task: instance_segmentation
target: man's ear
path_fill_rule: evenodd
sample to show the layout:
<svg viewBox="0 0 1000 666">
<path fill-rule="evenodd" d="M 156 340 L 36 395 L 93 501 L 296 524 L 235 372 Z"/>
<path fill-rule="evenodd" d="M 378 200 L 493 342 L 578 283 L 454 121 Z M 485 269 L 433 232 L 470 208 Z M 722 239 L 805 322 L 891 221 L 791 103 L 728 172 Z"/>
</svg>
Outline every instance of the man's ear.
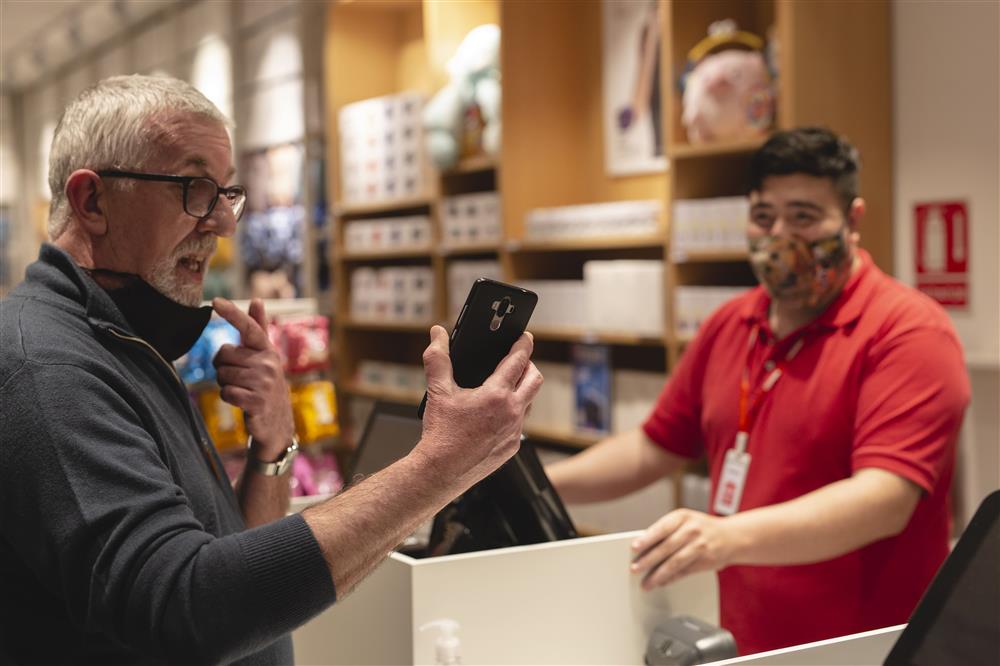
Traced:
<svg viewBox="0 0 1000 666">
<path fill-rule="evenodd" d="M 65 193 L 69 204 L 80 225 L 91 236 L 104 236 L 108 230 L 108 223 L 106 215 L 107 191 L 101 178 L 93 171 L 86 169 L 78 169 L 71 174 L 67 180 L 65 188 Z"/>
<path fill-rule="evenodd" d="M 852 202 L 848 214 L 849 233 L 856 244 L 860 238 L 860 229 L 861 223 L 866 211 L 866 203 L 864 199 L 860 197 L 856 197 Z"/>
</svg>

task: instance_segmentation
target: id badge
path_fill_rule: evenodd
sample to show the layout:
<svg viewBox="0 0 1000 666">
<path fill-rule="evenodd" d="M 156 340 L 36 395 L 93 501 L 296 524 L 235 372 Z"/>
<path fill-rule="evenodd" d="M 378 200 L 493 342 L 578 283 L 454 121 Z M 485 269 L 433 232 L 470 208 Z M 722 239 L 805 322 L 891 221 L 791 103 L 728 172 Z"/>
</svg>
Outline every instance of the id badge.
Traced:
<svg viewBox="0 0 1000 666">
<path fill-rule="evenodd" d="M 749 468 L 751 457 L 749 453 L 739 451 L 735 449 L 729 449 L 726 453 L 723 467 L 718 484 L 714 505 L 714 512 L 720 515 L 730 515 L 738 511 Z"/>
</svg>

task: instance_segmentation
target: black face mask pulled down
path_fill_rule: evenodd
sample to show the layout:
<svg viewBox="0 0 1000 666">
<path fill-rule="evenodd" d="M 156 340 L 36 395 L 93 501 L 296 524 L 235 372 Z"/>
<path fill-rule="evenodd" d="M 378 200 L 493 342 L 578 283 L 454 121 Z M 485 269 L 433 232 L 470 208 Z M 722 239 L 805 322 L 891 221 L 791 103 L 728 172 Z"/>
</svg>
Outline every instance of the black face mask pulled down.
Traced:
<svg viewBox="0 0 1000 666">
<path fill-rule="evenodd" d="M 103 288 L 117 306 L 135 333 L 153 347 L 163 358 L 172 363 L 190 350 L 205 328 L 211 318 L 213 310 L 211 306 L 191 307 L 180 304 L 160 292 L 136 275 L 97 269 L 88 269 L 87 273 Z"/>
</svg>

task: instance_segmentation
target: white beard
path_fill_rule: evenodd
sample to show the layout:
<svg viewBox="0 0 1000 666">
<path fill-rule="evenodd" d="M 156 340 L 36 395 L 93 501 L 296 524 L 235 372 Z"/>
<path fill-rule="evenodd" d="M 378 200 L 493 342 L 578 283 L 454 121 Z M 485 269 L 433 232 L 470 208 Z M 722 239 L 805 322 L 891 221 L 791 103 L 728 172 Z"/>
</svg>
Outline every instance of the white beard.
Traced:
<svg viewBox="0 0 1000 666">
<path fill-rule="evenodd" d="M 194 254 L 205 257 L 205 264 L 202 269 L 203 273 L 207 271 L 208 260 L 216 249 L 216 236 L 208 236 L 201 240 L 197 239 L 184 243 L 177 247 L 171 255 L 151 267 L 143 279 L 160 292 L 169 298 L 183 305 L 190 307 L 197 307 L 203 299 L 203 286 L 199 284 L 192 284 L 182 283 L 177 276 L 178 263 L 182 257 Z"/>
</svg>

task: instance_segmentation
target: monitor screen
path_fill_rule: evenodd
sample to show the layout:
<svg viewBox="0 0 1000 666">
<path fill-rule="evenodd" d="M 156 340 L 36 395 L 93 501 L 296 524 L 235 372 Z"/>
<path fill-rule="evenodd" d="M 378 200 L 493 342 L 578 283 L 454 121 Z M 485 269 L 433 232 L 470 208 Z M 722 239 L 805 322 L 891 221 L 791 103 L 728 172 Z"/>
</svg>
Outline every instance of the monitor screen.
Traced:
<svg viewBox="0 0 1000 666">
<path fill-rule="evenodd" d="M 437 514 L 430 529 L 429 539 L 422 537 L 404 545 L 406 554 L 416 557 L 434 556 L 545 542 L 576 537 L 575 528 L 559 497 L 549 482 L 532 443 L 523 440 L 520 451 L 494 473 L 471 488 Z M 422 436 L 422 423 L 412 405 L 377 401 L 367 421 L 350 465 L 350 478 L 352 483 L 377 472 L 407 455 Z"/>
<path fill-rule="evenodd" d="M 1000 663 L 1000 491 L 996 491 L 986 498 L 928 588 L 886 660 L 887 665 L 937 666 L 941 664 L 992 665 Z"/>
<path fill-rule="evenodd" d="M 370 413 L 350 465 L 350 478 L 352 482 L 375 473 L 399 460 L 408 454 L 419 440 L 422 432 L 422 422 L 416 416 L 416 408 L 410 405 L 378 401 Z"/>
<path fill-rule="evenodd" d="M 549 482 L 532 443 L 525 440 L 516 454 L 496 471 L 439 512 L 435 519 L 427 553 L 434 556 L 478 551 L 512 546 L 534 544 L 577 537 L 575 528 L 560 498 Z"/>
</svg>

